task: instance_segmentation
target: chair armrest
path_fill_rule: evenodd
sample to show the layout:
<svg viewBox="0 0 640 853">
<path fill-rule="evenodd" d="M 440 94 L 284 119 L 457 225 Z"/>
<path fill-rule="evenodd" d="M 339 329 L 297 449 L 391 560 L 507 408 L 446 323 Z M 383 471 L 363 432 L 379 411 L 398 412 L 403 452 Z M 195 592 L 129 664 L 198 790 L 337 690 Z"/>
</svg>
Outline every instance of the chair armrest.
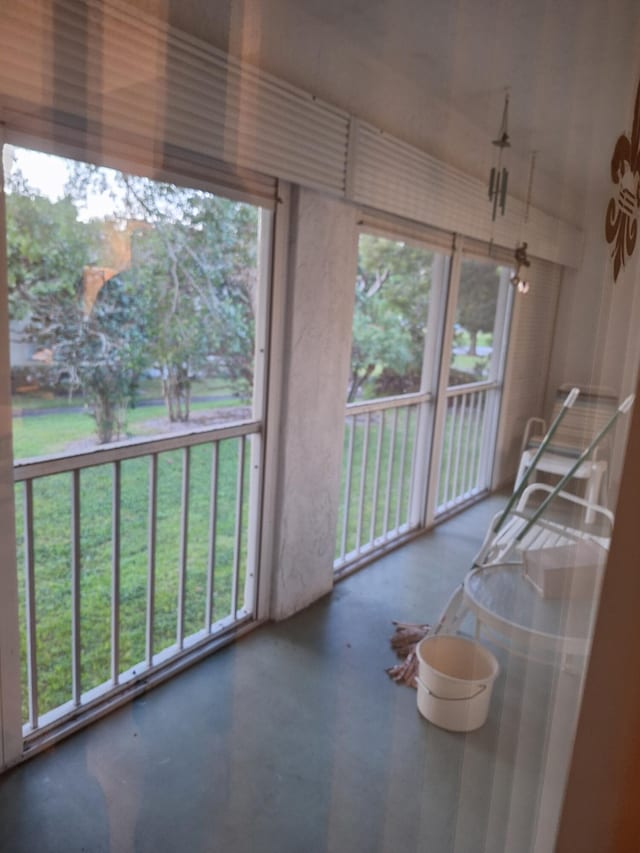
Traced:
<svg viewBox="0 0 640 853">
<path fill-rule="evenodd" d="M 595 512 L 599 514 L 608 524 L 608 535 L 610 535 L 614 522 L 614 515 L 610 510 L 603 506 L 595 504 L 589 504 L 586 500 L 568 492 L 562 491 L 556 495 L 560 502 L 563 501 L 573 504 L 585 509 L 591 508 Z M 527 509 L 527 505 L 531 499 L 535 509 L 541 498 L 547 497 L 552 492 L 554 487 L 547 484 L 539 483 L 534 483 L 526 488 L 519 501 L 516 508 L 517 513 L 524 514 Z"/>
<path fill-rule="evenodd" d="M 546 422 L 543 418 L 533 417 L 528 419 L 526 424 L 521 447 L 521 455 L 527 448 L 527 446 L 532 434 L 532 429 L 534 425 L 538 425 L 541 429 L 540 435 L 544 435 L 547 430 Z"/>
</svg>

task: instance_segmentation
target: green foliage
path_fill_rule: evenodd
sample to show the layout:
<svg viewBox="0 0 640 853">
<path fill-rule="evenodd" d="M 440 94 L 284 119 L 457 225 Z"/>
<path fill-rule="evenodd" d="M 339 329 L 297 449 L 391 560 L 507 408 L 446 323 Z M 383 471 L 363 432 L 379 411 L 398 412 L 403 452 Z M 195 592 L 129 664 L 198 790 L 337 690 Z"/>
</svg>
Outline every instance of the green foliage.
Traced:
<svg viewBox="0 0 640 853">
<path fill-rule="evenodd" d="M 480 332 L 492 332 L 495 320 L 499 286 L 499 268 L 494 264 L 465 258 L 461 266 L 460 283 L 457 310 L 457 322 L 469 333 L 469 355 L 477 356 L 477 337 Z"/>
<path fill-rule="evenodd" d="M 53 202 L 32 192 L 18 173 L 9 184 L 6 198 L 7 260 L 10 317 L 14 320 L 27 319 L 36 304 L 40 314 L 56 313 L 56 300 L 74 298 L 81 281 L 83 268 L 93 258 L 95 245 L 95 230 L 78 221 L 76 208 L 69 197 Z"/>
<path fill-rule="evenodd" d="M 35 193 L 18 170 L 13 170 L 7 193 L 7 236 L 11 319 L 22 321 L 24 339 L 37 345 L 51 362 L 51 386 L 64 379 L 71 395 L 78 390 L 95 419 L 99 441 L 110 441 L 122 432 L 126 407 L 132 404 L 140 377 L 153 369 L 159 375 L 170 420 L 189 420 L 193 380 L 212 374 L 229 382 L 238 396 L 246 397 L 253 385 L 258 209 L 202 192 L 78 163 L 68 163 L 70 174 L 64 199 L 54 202 Z M 114 215 L 85 222 L 77 214 L 95 191 L 110 194 Z M 102 269 L 107 282 L 94 293 L 86 291 L 86 273 Z"/>
<path fill-rule="evenodd" d="M 34 305 L 29 331 L 39 344 L 50 348 L 53 355 L 53 364 L 68 382 L 70 390 L 81 389 L 85 404 L 95 420 L 99 443 L 106 443 L 120 436 L 124 423 L 124 413 L 134 399 L 138 378 L 143 367 L 146 344 L 141 315 L 135 310 L 135 302 L 116 278 L 102 286 L 94 305 L 87 311 L 83 294 L 63 298 L 60 294 L 55 302 L 55 311 L 43 318 L 38 312 L 38 305 Z"/>
<path fill-rule="evenodd" d="M 113 172 L 111 184 L 123 218 L 131 230 L 131 265 L 122 277 L 137 295 L 139 310 L 145 318 L 149 363 L 160 372 L 169 420 L 189 420 L 191 387 L 196 376 L 213 368 L 220 377 L 231 381 L 239 395 L 245 395 L 253 385 L 257 228 L 257 208 L 198 191 Z M 104 171 L 77 164 L 70 185 L 79 199 L 91 186 L 105 182 Z"/>
<path fill-rule="evenodd" d="M 25 337 L 50 353 L 53 375 L 66 380 L 70 393 L 79 388 L 95 420 L 99 442 L 108 442 L 119 435 L 122 427 L 122 414 L 132 398 L 136 380 L 142 364 L 143 338 L 137 326 L 138 320 L 125 293 L 112 284 L 103 287 L 94 305 L 89 307 L 83 288 L 83 270 L 92 262 L 100 248 L 96 223 L 88 224 L 78 220 L 76 207 L 69 196 L 55 203 L 33 192 L 18 171 L 10 182 L 7 203 L 8 274 L 10 297 L 10 317 L 23 320 Z"/>
<path fill-rule="evenodd" d="M 363 391 L 381 396 L 396 392 L 398 386 L 407 391 L 415 391 L 419 387 L 431 282 L 432 253 L 399 242 L 364 234 L 360 238 L 357 282 L 356 286 L 350 383 L 348 398 L 351 402 Z"/>
</svg>

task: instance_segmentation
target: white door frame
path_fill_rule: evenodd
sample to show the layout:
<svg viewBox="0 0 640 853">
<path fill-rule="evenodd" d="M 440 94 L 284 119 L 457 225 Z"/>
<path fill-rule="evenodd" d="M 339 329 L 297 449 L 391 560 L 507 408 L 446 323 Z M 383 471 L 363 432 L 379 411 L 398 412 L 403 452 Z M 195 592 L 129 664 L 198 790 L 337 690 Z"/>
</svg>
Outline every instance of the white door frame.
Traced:
<svg viewBox="0 0 640 853">
<path fill-rule="evenodd" d="M 8 289 L 6 246 L 6 216 L 2 159 L 0 158 L 0 520 L 0 771 L 21 759 L 23 748 L 21 702 L 20 645 L 16 553 L 12 432 L 12 412 L 10 364 Z M 0 124 L 0 153 L 4 145 L 4 128 Z"/>
</svg>

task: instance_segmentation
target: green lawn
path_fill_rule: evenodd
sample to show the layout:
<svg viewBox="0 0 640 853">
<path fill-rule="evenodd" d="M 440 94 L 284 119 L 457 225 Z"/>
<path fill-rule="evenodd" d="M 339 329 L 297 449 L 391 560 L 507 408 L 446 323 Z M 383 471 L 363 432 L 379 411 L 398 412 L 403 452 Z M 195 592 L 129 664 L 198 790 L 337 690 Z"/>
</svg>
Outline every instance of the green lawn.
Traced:
<svg viewBox="0 0 640 853">
<path fill-rule="evenodd" d="M 14 413 L 26 410 L 41 409 L 54 409 L 77 408 L 83 406 L 83 396 L 76 392 L 70 398 L 68 394 L 59 394 L 52 391 L 46 391 L 34 389 L 15 393 L 12 400 Z M 192 393 L 193 397 L 204 396 L 219 396 L 234 397 L 234 391 L 228 380 L 213 377 L 193 381 L 192 386 Z M 160 379 L 145 378 L 139 382 L 136 399 L 138 401 L 162 399 L 162 389 Z"/>
<path fill-rule="evenodd" d="M 39 707 L 41 714 L 71 699 L 71 474 L 57 474 L 34 481 L 34 539 Z M 112 557 L 112 465 L 103 465 L 81 471 L 81 672 L 83 692 L 109 679 Z M 148 554 L 148 457 L 121 462 L 120 629 L 120 672 L 134 666 L 145 659 L 145 622 Z M 155 592 L 154 650 L 155 654 L 175 642 L 180 550 L 182 451 L 170 451 L 159 455 Z M 212 445 L 192 448 L 184 629 L 186 637 L 204 627 L 209 534 Z M 230 614 L 239 439 L 220 441 L 213 622 Z M 60 414 L 17 419 L 14 439 L 17 456 L 61 450 L 67 442 L 90 435 L 94 424 L 88 416 L 79 414 Z M 23 484 L 16 484 L 16 500 L 23 685 L 23 713 L 27 719 L 25 612 L 24 605 Z M 249 459 L 245 461 L 245 480 L 239 605 L 243 602 L 246 559 Z M 151 407 L 133 411 L 130 426 L 142 430 L 144 421 L 164 410 Z"/>
<path fill-rule="evenodd" d="M 70 443 L 95 437 L 95 421 L 87 412 L 72 412 L 18 417 L 13 418 L 13 440 L 14 460 L 24 459 L 63 452 Z M 128 410 L 126 414 L 125 434 L 122 438 L 148 435 L 157 432 L 157 426 L 150 427 L 147 422 L 163 418 L 167 415 L 164 405 L 146 406 Z M 235 399 L 231 401 L 225 399 L 208 402 L 193 402 L 190 410 L 194 413 L 211 409 L 245 405 L 247 401 Z"/>
</svg>

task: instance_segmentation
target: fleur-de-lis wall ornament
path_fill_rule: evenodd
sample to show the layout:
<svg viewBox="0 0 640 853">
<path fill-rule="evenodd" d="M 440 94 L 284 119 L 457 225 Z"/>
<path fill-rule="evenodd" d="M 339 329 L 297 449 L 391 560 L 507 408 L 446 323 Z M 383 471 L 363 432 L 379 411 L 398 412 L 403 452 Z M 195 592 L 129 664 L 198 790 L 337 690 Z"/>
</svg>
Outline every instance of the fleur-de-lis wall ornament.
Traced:
<svg viewBox="0 0 640 853">
<path fill-rule="evenodd" d="M 606 215 L 605 232 L 607 242 L 612 245 L 614 283 L 626 261 L 632 254 L 636 244 L 638 228 L 638 213 L 640 205 L 640 84 L 639 82 L 635 103 L 631 139 L 624 133 L 617 140 L 611 162 L 611 176 L 614 184 L 618 187 L 616 195 L 612 196 L 608 204 Z"/>
</svg>

